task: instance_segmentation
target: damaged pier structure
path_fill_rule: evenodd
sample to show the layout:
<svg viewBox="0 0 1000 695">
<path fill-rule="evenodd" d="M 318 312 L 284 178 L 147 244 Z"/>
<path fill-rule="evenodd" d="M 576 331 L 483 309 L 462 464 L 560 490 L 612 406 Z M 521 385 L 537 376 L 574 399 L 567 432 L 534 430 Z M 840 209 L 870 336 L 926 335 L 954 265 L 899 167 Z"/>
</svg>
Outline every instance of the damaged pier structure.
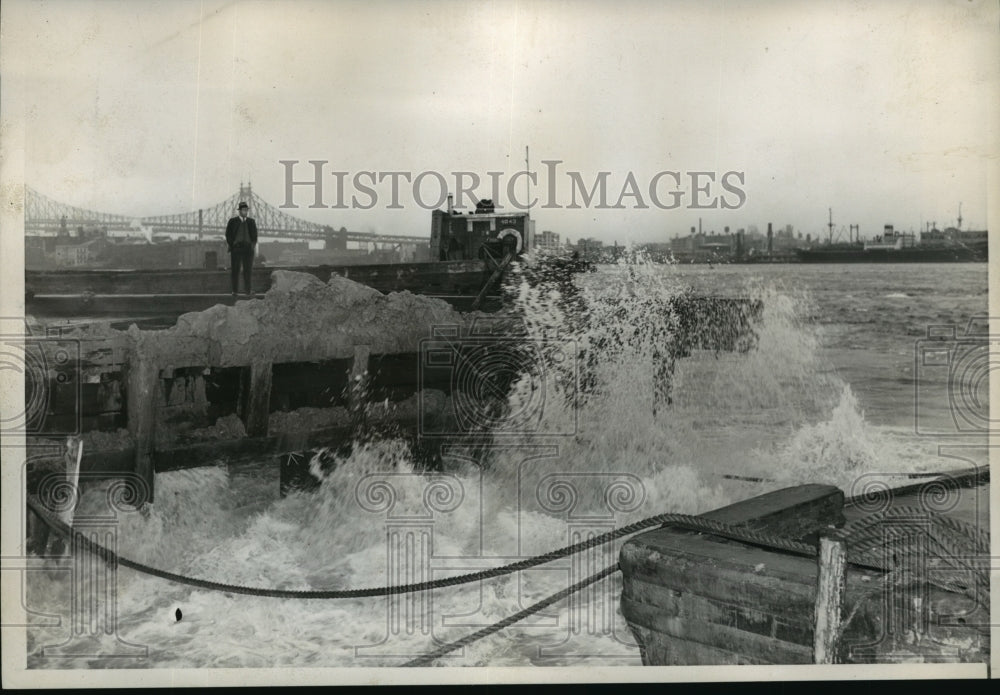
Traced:
<svg viewBox="0 0 1000 695">
<path fill-rule="evenodd" d="M 90 479 L 124 477 L 133 482 L 137 504 L 154 500 L 155 472 L 247 461 L 348 444 L 378 429 L 408 439 L 433 465 L 441 436 L 461 439 L 467 427 L 456 416 L 456 400 L 468 401 L 458 370 L 436 362 L 424 365 L 426 341 L 444 342 L 459 362 L 468 337 L 475 336 L 479 321 L 489 321 L 493 335 L 516 335 L 517 312 L 461 312 L 443 299 L 403 291 L 387 294 L 334 273 L 325 281 L 313 274 L 279 270 L 272 273 L 270 289 L 261 297 L 181 315 L 170 328 L 114 330 L 108 323 L 89 323 L 59 332 L 49 328 L 46 338 L 34 342 L 40 367 L 28 373 L 26 403 L 37 393 L 46 396 L 32 406 L 42 424 L 29 437 L 28 493 L 36 493 L 42 473 L 61 466 L 62 456 L 49 453 L 60 448 L 66 435 L 78 435 L 84 446 L 77 473 Z M 740 299 L 680 297 L 669 310 L 680 316 L 684 334 L 671 358 L 686 356 L 691 347 L 737 350 L 733 333 L 748 334 L 761 306 Z M 490 397 L 506 398 L 507 382 Z"/>
<path fill-rule="evenodd" d="M 460 332 L 468 320 L 443 301 L 402 292 L 388 295 L 334 274 L 326 284 L 311 274 L 275 271 L 269 292 L 260 300 L 243 301 L 181 316 L 175 326 L 160 331 L 116 330 L 101 324 L 91 324 L 37 344 L 41 350 L 69 353 L 71 379 L 60 379 L 59 355 L 42 355 L 43 363 L 54 366 L 50 373 L 30 375 L 47 383 L 28 385 L 28 391 L 46 387 L 53 396 L 46 401 L 45 430 L 52 433 L 82 432 L 84 452 L 79 471 L 92 477 L 134 476 L 140 483 L 145 501 L 153 501 L 153 473 L 316 448 L 348 441 L 366 421 L 391 419 L 399 428 L 412 430 L 416 427 L 420 344 L 436 325 L 454 326 Z M 54 440 L 41 436 L 28 438 L 29 449 L 45 450 Z M 424 401 L 438 406 L 430 416 L 436 415 L 447 400 L 442 390 Z"/>
</svg>

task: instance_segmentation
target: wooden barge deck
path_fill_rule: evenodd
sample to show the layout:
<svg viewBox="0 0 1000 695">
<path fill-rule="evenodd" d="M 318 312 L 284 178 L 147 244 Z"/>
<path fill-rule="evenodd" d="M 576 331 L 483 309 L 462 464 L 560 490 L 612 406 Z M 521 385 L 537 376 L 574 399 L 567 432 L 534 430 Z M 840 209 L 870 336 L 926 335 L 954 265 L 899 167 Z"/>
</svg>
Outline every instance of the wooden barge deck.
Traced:
<svg viewBox="0 0 1000 695">
<path fill-rule="evenodd" d="M 185 269 L 181 270 L 74 270 L 25 272 L 25 313 L 37 317 L 71 317 L 149 319 L 154 317 L 170 321 L 185 313 L 205 310 L 217 304 L 230 304 L 248 297 L 233 298 L 230 293 L 230 275 L 228 270 Z M 469 310 L 488 275 L 481 261 L 447 261 L 443 262 L 358 265 L 285 267 L 258 266 L 254 268 L 252 282 L 258 298 L 271 286 L 271 277 L 275 270 L 311 274 L 326 284 L 332 276 L 339 276 L 365 285 L 384 293 L 407 291 L 441 299 L 459 310 Z M 480 309 L 493 312 L 500 307 L 499 296 L 488 295 Z"/>
</svg>

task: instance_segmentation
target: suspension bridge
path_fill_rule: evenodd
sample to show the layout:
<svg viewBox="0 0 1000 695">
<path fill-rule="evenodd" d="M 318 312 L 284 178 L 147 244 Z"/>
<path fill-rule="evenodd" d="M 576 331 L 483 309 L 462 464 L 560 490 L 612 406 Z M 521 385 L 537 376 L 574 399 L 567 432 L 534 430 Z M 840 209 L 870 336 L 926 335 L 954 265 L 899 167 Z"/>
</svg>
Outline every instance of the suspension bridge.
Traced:
<svg viewBox="0 0 1000 695">
<path fill-rule="evenodd" d="M 256 221 L 260 236 L 273 239 L 300 240 L 335 240 L 339 242 L 350 242 L 401 245 L 416 245 L 429 241 L 429 236 L 391 235 L 349 231 L 344 228 L 337 229 L 297 218 L 272 205 L 253 191 L 251 184 L 241 184 L 238 192 L 213 206 L 188 212 L 139 218 L 90 210 L 66 204 L 48 197 L 28 186 L 25 187 L 25 234 L 29 236 L 49 235 L 77 231 L 131 232 L 139 234 L 150 228 L 153 234 L 182 234 L 196 239 L 223 237 L 228 219 L 236 215 L 238 202 L 245 201 L 250 205 L 250 214 Z"/>
</svg>

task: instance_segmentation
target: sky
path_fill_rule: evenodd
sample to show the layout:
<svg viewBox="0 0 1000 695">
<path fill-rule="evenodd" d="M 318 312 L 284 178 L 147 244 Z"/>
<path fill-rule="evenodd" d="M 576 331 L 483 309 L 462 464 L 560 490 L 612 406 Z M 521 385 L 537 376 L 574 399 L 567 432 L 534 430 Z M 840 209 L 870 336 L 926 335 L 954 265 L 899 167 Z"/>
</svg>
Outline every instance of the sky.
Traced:
<svg viewBox="0 0 1000 695">
<path fill-rule="evenodd" d="M 439 177 L 456 193 L 455 172 L 473 172 L 484 181 L 474 192 L 511 208 L 530 194 L 542 200 L 530 211 L 538 229 L 618 243 L 663 241 L 700 223 L 705 231 L 792 224 L 800 233 L 825 236 L 831 207 L 836 231 L 846 238 L 849 223 L 870 237 L 890 223 L 903 230 L 955 224 L 960 202 L 964 228 L 987 228 L 988 158 L 996 156 L 1000 95 L 1000 10 L 994 1 L 654 2 L 340 2 L 5 0 L 0 11 L 0 107 L 5 127 L 23 127 L 23 172 L 4 164 L 4 185 L 16 180 L 66 204 L 132 216 L 172 214 L 209 207 L 231 196 L 248 180 L 264 199 L 306 220 L 353 230 L 428 236 L 431 208 L 444 196 Z M 323 162 L 321 209 L 312 186 L 287 184 L 315 176 L 310 160 Z M 587 190 L 604 177 L 606 206 L 574 189 L 572 173 Z M 525 147 L 538 184 L 515 178 L 513 201 L 507 184 L 525 165 Z M 501 182 L 494 197 L 488 171 Z M 336 195 L 339 171 L 345 196 Z"/>
</svg>

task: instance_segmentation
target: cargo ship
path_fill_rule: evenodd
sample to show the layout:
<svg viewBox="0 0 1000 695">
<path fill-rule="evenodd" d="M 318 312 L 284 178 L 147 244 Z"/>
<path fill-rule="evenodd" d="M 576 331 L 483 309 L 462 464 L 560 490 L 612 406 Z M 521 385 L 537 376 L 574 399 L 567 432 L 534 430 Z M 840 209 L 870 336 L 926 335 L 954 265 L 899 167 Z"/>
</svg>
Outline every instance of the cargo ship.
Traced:
<svg viewBox="0 0 1000 695">
<path fill-rule="evenodd" d="M 986 262 L 988 258 L 987 231 L 962 231 L 951 229 L 940 232 L 934 230 L 925 234 L 918 243 L 913 234 L 895 231 L 892 225 L 886 225 L 883 234 L 871 240 L 839 244 L 833 243 L 817 247 L 794 249 L 799 261 L 810 263 L 905 263 L 928 262 Z"/>
</svg>

